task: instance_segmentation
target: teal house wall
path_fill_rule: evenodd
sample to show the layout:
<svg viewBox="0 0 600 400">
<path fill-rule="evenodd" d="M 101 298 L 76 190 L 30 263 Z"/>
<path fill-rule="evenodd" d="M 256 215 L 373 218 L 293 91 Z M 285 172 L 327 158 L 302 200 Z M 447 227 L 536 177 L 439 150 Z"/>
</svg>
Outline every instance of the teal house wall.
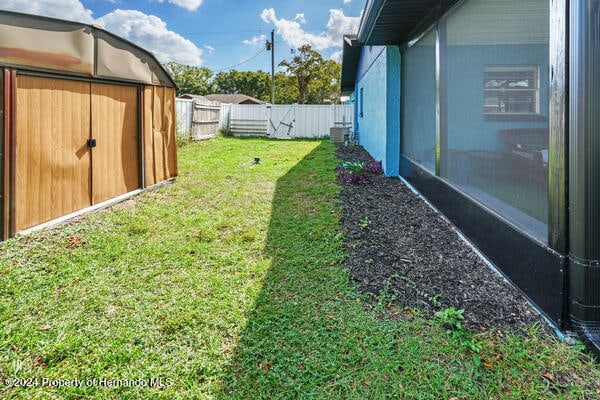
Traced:
<svg viewBox="0 0 600 400">
<path fill-rule="evenodd" d="M 365 46 L 362 50 L 358 69 L 356 89 L 354 93 L 356 110 L 355 129 L 358 134 L 359 142 L 371 155 L 376 160 L 381 161 L 384 172 L 387 176 L 398 176 L 399 170 L 400 104 L 400 54 L 398 46 Z"/>
</svg>

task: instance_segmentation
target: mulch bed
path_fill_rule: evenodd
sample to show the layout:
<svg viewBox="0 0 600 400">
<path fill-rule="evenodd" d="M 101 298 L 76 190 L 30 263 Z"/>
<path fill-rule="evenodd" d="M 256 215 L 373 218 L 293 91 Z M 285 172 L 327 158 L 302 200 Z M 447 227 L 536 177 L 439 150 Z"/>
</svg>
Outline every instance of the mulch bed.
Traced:
<svg viewBox="0 0 600 400">
<path fill-rule="evenodd" d="M 376 297 L 384 290 L 404 307 L 417 309 L 426 314 L 447 308 L 464 309 L 465 324 L 474 328 L 491 328 L 520 330 L 542 320 L 519 291 L 486 265 L 473 250 L 457 235 L 455 227 L 429 206 L 398 179 L 377 175 L 369 177 L 370 183 L 348 183 L 343 179 L 344 169 L 339 165 L 338 175 L 342 188 L 342 224 L 345 234 L 344 245 L 348 255 L 345 264 L 352 278 L 363 292 L 371 293 Z M 371 161 L 371 157 L 362 147 L 339 145 L 337 156 L 344 161 Z"/>
</svg>

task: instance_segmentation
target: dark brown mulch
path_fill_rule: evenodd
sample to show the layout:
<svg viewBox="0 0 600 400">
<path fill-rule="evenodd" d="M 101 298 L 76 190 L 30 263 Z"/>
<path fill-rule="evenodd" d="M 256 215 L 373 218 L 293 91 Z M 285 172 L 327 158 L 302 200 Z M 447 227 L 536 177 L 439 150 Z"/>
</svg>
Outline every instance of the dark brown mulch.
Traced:
<svg viewBox="0 0 600 400">
<path fill-rule="evenodd" d="M 465 321 L 468 326 L 519 330 L 542 320 L 527 302 L 519 290 L 508 283 L 482 261 L 469 245 L 458 236 L 455 228 L 398 179 L 385 177 L 381 175 L 371 176 L 369 184 L 354 184 L 345 182 L 342 178 L 343 168 L 337 167 L 342 185 L 342 224 L 345 231 L 345 247 L 348 254 L 345 264 L 354 280 L 362 291 L 378 295 L 385 289 L 403 306 L 418 309 L 427 314 L 450 307 L 464 310 Z M 340 159 L 346 161 L 368 161 L 373 159 L 361 146 L 339 146 L 337 154 Z"/>
</svg>

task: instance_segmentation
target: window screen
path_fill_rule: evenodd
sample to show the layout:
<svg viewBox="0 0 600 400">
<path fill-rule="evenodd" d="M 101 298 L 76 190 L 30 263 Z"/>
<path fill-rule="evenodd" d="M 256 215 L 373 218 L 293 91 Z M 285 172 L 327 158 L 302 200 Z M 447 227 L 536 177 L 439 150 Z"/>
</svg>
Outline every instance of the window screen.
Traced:
<svg viewBox="0 0 600 400">
<path fill-rule="evenodd" d="M 446 57 L 440 61 L 446 64 L 447 98 L 441 100 L 447 103 L 447 139 L 441 152 L 445 158 L 442 176 L 470 196 L 541 241 L 546 241 L 547 233 L 548 195 L 548 64 L 549 56 L 548 37 L 549 2 L 545 0 L 472 0 L 465 3 L 447 18 L 446 29 Z"/>
<path fill-rule="evenodd" d="M 435 31 L 431 31 L 413 46 L 404 51 L 402 58 L 402 68 L 403 74 L 402 79 L 403 101 L 402 132 L 401 151 L 403 155 L 431 172 L 435 171 L 436 106 L 435 71 L 436 56 L 435 51 Z"/>
</svg>

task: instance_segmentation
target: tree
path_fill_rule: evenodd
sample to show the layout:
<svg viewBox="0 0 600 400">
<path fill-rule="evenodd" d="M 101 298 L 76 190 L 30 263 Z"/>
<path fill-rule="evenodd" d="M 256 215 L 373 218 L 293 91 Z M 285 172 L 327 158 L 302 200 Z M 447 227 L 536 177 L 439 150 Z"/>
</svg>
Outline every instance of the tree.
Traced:
<svg viewBox="0 0 600 400">
<path fill-rule="evenodd" d="M 317 77 L 324 63 L 322 56 L 317 51 L 313 50 L 309 44 L 305 44 L 296 50 L 292 49 L 292 54 L 293 56 L 291 61 L 284 60 L 279 63 L 279 67 L 285 67 L 287 74 L 296 77 L 298 92 L 298 97 L 297 101 L 302 104 L 307 103 L 309 99 L 309 86 L 312 80 Z"/>
<path fill-rule="evenodd" d="M 298 91 L 296 79 L 294 76 L 288 75 L 282 72 L 277 72 L 275 75 L 275 100 L 276 104 L 290 104 L 294 103 L 298 101 Z"/>
<path fill-rule="evenodd" d="M 316 51 L 312 49 L 310 45 L 306 44 L 296 50 L 292 50 L 293 57 L 291 61 L 284 60 L 280 62 L 279 66 L 285 67 L 287 75 L 295 78 L 297 91 L 297 103 L 335 103 L 339 101 L 341 66 L 340 64 L 332 60 L 325 61 L 321 55 Z"/>
<path fill-rule="evenodd" d="M 341 64 L 338 63 L 332 60 L 327 60 L 319 70 L 317 75 L 311 82 L 309 89 L 309 102 L 322 104 L 323 103 L 338 103 L 341 89 L 340 85 L 341 69 Z"/>
<path fill-rule="evenodd" d="M 271 85 L 270 74 L 263 71 L 245 71 L 230 70 L 230 71 L 217 73 L 213 80 L 215 93 L 234 94 L 244 94 L 267 102 L 270 101 Z"/>
<path fill-rule="evenodd" d="M 205 67 L 198 67 L 190 66 L 173 62 L 169 62 L 163 65 L 167 71 L 168 71 L 178 86 L 177 95 L 180 95 L 186 93 L 198 95 L 203 95 L 211 93 L 213 90 L 211 82 L 212 74 L 211 70 Z"/>
</svg>

